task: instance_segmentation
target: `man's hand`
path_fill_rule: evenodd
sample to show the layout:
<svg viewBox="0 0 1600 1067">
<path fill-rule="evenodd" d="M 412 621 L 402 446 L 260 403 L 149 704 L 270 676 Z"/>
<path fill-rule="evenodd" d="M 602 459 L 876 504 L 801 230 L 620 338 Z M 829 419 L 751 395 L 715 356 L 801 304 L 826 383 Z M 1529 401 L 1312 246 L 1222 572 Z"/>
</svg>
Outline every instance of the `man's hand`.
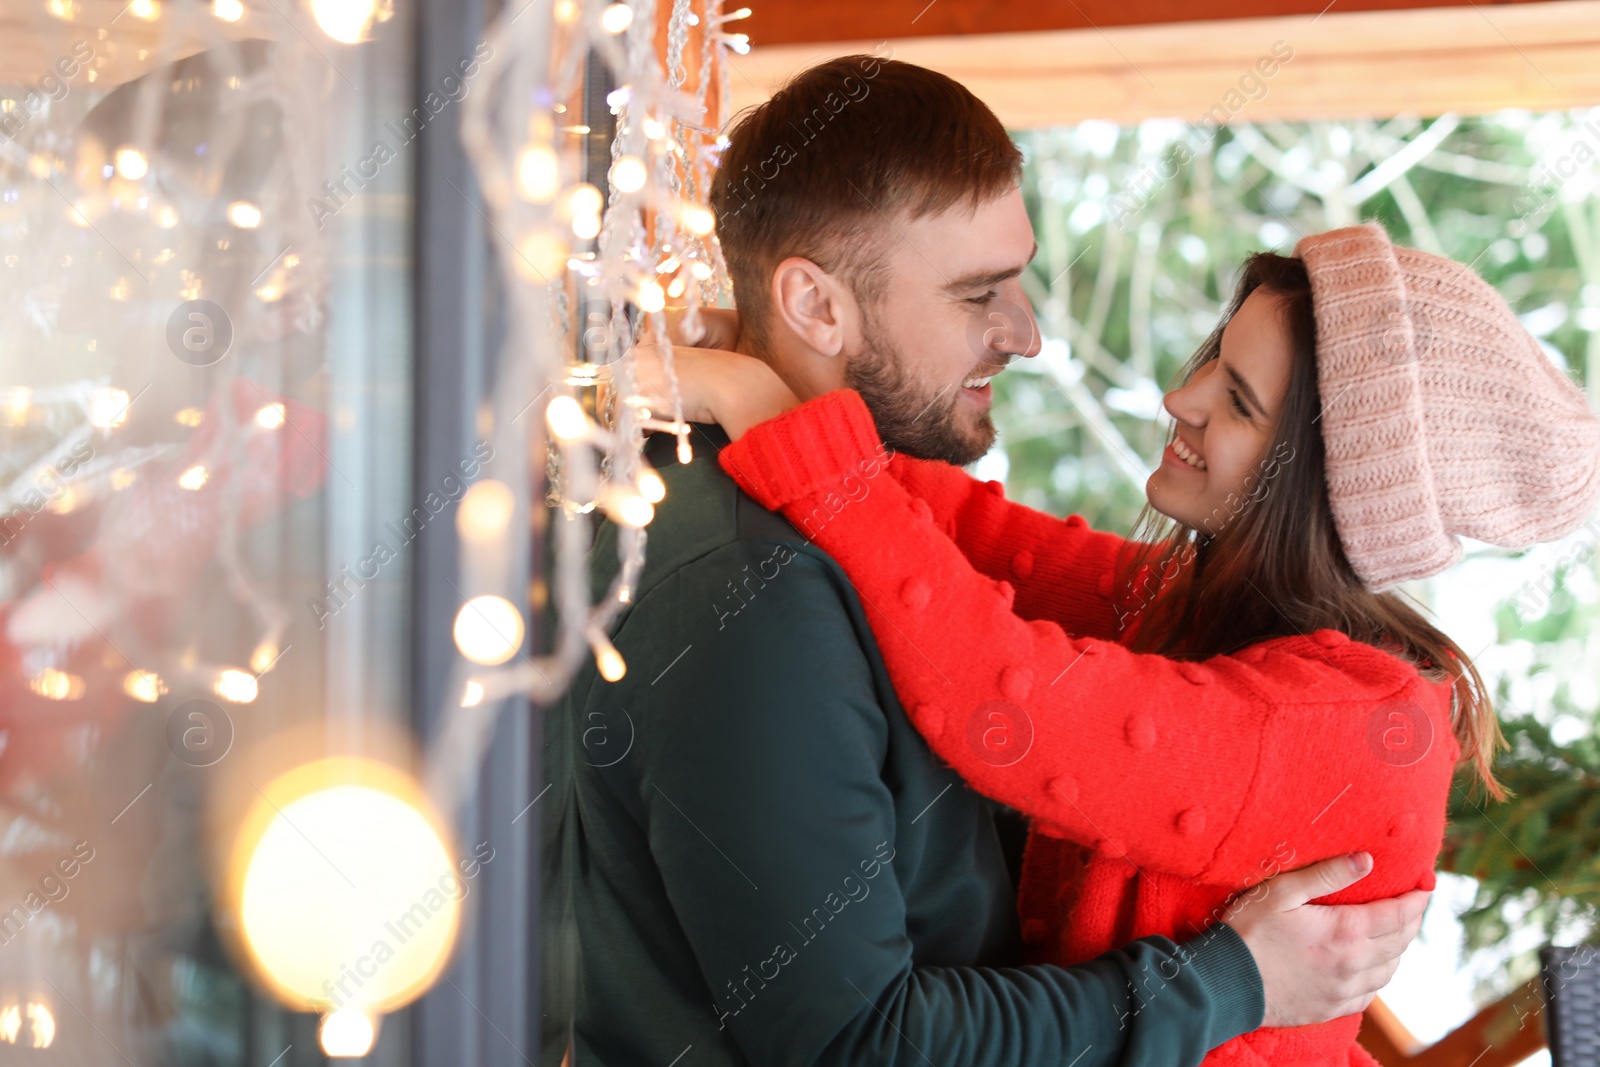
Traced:
<svg viewBox="0 0 1600 1067">
<path fill-rule="evenodd" d="M 1394 975 L 1402 953 L 1417 934 L 1430 893 L 1419 889 L 1403 896 L 1361 904 L 1326 906 L 1306 903 L 1342 889 L 1363 878 L 1373 867 L 1370 854 L 1359 853 L 1327 860 L 1274 877 L 1236 897 L 1223 919 L 1238 932 L 1250 949 L 1264 982 L 1266 1008 L 1263 1026 L 1278 1027 L 1317 1023 L 1362 1011 Z"/>
</svg>

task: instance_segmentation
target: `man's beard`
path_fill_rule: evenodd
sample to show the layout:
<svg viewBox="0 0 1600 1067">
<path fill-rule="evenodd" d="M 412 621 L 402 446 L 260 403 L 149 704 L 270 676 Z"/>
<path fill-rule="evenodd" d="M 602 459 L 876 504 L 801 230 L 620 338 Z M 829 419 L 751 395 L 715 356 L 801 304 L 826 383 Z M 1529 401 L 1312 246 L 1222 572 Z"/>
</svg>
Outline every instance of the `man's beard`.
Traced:
<svg viewBox="0 0 1600 1067">
<path fill-rule="evenodd" d="M 845 383 L 860 393 L 875 420 L 881 439 L 890 449 L 918 458 L 941 461 L 962 466 L 975 462 L 991 449 L 997 432 L 987 411 L 972 424 L 963 425 L 958 416 L 959 384 L 936 391 L 921 381 L 897 346 L 864 314 L 862 349 L 846 357 Z"/>
</svg>

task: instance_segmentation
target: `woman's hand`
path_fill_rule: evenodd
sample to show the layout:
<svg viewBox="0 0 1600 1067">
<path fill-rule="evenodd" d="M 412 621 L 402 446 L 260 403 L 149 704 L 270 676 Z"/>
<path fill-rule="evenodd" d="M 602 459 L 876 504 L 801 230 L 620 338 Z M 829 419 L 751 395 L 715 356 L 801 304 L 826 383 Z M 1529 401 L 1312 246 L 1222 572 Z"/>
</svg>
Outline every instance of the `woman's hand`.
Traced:
<svg viewBox="0 0 1600 1067">
<path fill-rule="evenodd" d="M 729 351 L 674 345 L 672 352 L 684 418 L 691 422 L 718 422 L 734 441 L 754 426 L 801 403 L 771 368 L 756 358 Z M 641 394 L 652 401 L 651 407 L 660 412 L 670 411 L 668 382 L 659 348 L 653 344 L 641 344 L 635 349 L 637 383 Z"/>
<path fill-rule="evenodd" d="M 700 308 L 670 308 L 666 311 L 668 336 L 673 344 L 728 351 L 735 351 L 738 345 L 740 322 L 738 312 L 732 309 L 698 307 Z"/>
</svg>

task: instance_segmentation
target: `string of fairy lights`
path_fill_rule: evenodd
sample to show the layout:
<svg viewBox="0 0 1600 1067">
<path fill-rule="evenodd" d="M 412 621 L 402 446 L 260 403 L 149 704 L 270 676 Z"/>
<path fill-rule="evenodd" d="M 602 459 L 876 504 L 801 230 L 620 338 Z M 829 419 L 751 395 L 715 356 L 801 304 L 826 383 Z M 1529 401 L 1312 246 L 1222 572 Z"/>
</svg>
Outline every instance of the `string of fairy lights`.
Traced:
<svg viewBox="0 0 1600 1067">
<path fill-rule="evenodd" d="M 337 416 L 298 401 L 275 340 L 318 333 L 334 244 L 322 226 L 349 198 L 350 166 L 331 182 L 320 121 L 337 69 L 309 35 L 271 32 L 283 15 L 240 0 L 138 0 L 101 9 L 95 0 L 39 0 L 39 38 L 71 60 L 73 81 L 0 96 L 0 230 L 6 232 L 11 314 L 0 321 L 0 361 L 18 371 L 25 351 L 49 355 L 52 375 L 0 388 L 0 434 L 15 457 L 0 493 L 6 543 L 39 514 L 96 516 L 84 563 L 30 577 L 14 560 L 0 558 L 8 629 L 33 696 L 64 705 L 113 698 L 151 705 L 197 690 L 230 705 L 252 705 L 284 655 L 290 616 L 240 548 L 244 530 L 294 497 L 335 490 L 324 449 Z M 380 1017 L 419 996 L 443 971 L 461 919 L 458 905 L 353 993 L 343 978 L 375 919 L 404 910 L 454 853 L 447 817 L 470 797 L 498 708 L 512 693 L 551 702 L 590 657 L 610 682 L 629 669 L 607 634 L 638 588 L 650 522 L 667 486 L 643 455 L 647 434 L 675 435 L 677 463 L 695 454 L 672 372 L 668 305 L 689 321 L 728 285 L 706 198 L 729 105 L 727 53 L 749 49 L 733 25 L 750 13 L 697 0 L 511 0 L 482 43 L 475 84 L 459 98 L 461 132 L 495 237 L 507 322 L 478 429 L 494 452 L 457 504 L 462 604 L 452 626 L 459 659 L 439 728 L 419 761 L 407 736 L 378 752 L 382 724 L 362 719 L 368 752 L 331 757 L 327 738 L 269 738 L 252 757 L 265 784 L 239 802 L 217 895 L 244 962 L 285 1005 L 322 1014 L 321 1043 L 328 1056 L 361 1056 L 373 1046 Z M 253 635 L 240 662 L 208 662 L 193 640 L 172 648 L 143 634 L 139 598 L 215 562 Z M 224 327 L 249 342 L 206 376 L 174 368 L 171 355 L 200 368 L 216 362 L 180 352 L 166 318 L 175 301 L 226 303 L 228 321 L 181 322 L 182 339 Z M 391 0 L 306 0 L 311 19 L 329 41 L 358 46 L 395 13 Z M 608 590 L 591 599 L 587 559 L 596 512 L 617 524 L 620 567 Z M 0 1043 L 27 1032 L 48 1046 L 60 1008 L 0 1006 Z M 665 406 L 640 394 L 632 351 L 644 338 L 658 344 L 668 384 Z M 582 102 L 603 68 L 611 143 L 595 153 Z M 529 525 L 546 533 L 551 565 L 530 577 L 521 552 Z M 339 871 L 290 824 L 316 826 Z M 526 654 L 531 614 L 554 621 Z M 105 644 L 99 667 L 83 667 L 82 648 Z M 259 121 L 264 107 L 281 117 L 281 140 Z M 152 433 L 149 414 L 166 404 L 172 421 Z M 111 90 L 106 83 L 127 72 L 153 72 Z"/>
<path fill-rule="evenodd" d="M 127 37 L 93 21 L 81 3 L 54 0 L 44 5 L 40 39 L 61 41 L 63 55 L 35 85 L 0 93 L 0 167 L 5 175 L 0 224 L 6 230 L 10 314 L 0 332 L 6 350 L 44 358 L 36 365 L 13 356 L 0 397 L 0 428 L 12 459 L 0 500 L 8 545 L 41 513 L 67 517 L 97 511 L 109 517 L 79 570 L 57 583 L 22 589 L 8 574 L 8 636 L 18 647 L 32 693 L 64 704 L 91 697 L 91 679 L 69 662 L 73 647 L 98 637 L 150 577 L 148 553 L 130 543 L 143 515 L 165 497 L 175 515 L 209 522 L 211 505 L 203 496 L 217 471 L 273 448 L 271 438 L 286 436 L 286 404 L 268 394 L 215 405 L 185 404 L 170 412 L 174 425 L 205 432 L 210 445 L 172 467 L 181 450 L 169 444 L 129 444 L 122 438 L 151 357 L 112 357 L 150 324 L 142 318 L 154 305 L 210 297 L 225 271 L 206 266 L 270 241 L 298 249 L 317 249 L 310 222 L 280 199 L 321 165 L 313 148 L 254 175 L 254 183 L 218 200 L 217 190 L 249 127 L 243 118 L 263 100 L 281 104 L 286 111 L 306 106 L 305 58 L 285 49 L 256 64 L 237 41 L 246 10 L 227 0 L 177 10 L 156 0 L 136 0 L 125 7 Z M 227 704 L 250 704 L 279 657 L 289 614 L 268 595 L 237 552 L 238 509 L 223 502 L 217 553 L 229 587 L 252 614 L 260 632 L 245 663 L 207 663 L 192 650 L 147 650 L 111 677 L 94 676 L 136 702 L 153 705 L 179 685 L 201 685 Z M 90 84 L 127 55 L 173 55 L 179 42 L 207 51 L 208 110 L 173 117 L 178 86 L 145 76 L 94 102 L 65 79 Z M 262 316 L 301 317 L 323 276 L 321 257 L 289 251 L 254 279 L 232 325 L 242 331 Z M 169 140 L 179 130 L 211 149 L 173 162 Z M 50 368 L 41 384 L 24 384 L 40 364 Z M 76 320 L 70 328 L 49 328 L 50 317 Z M 85 603 L 72 603 L 69 586 Z"/>
<path fill-rule="evenodd" d="M 459 713 L 519 692 L 545 702 L 562 693 L 587 654 L 607 681 L 620 680 L 628 667 L 606 632 L 632 598 L 643 564 L 647 527 L 665 493 L 665 483 L 642 455 L 646 433 L 676 434 L 678 462 L 688 463 L 694 453 L 676 389 L 665 316 L 669 301 L 689 319 L 727 284 L 705 195 L 722 141 L 708 117 L 713 92 L 718 115 L 727 112 L 727 52 L 748 50 L 748 38 L 727 26 L 749 15 L 748 7 L 724 13 L 719 4 L 674 0 L 668 14 L 665 64 L 656 51 L 656 0 L 619 3 L 554 0 L 549 21 L 511 17 L 493 27 L 486 38 L 498 59 L 487 91 L 470 99 L 463 111 L 463 136 L 497 231 L 509 235 L 499 260 L 512 307 L 497 379 L 496 454 L 545 456 L 553 562 L 548 588 L 557 623 L 546 653 L 518 659 L 527 634 L 515 595 L 484 590 L 468 598 L 455 618 L 454 635 L 463 658 L 482 669 L 465 678 L 438 745 L 439 794 L 462 797 L 490 719 Z M 463 580 L 478 587 L 504 585 L 515 509 L 509 485 L 490 477 L 469 489 L 459 511 Z M 582 86 L 585 55 L 608 68 L 616 85 L 605 101 L 616 122 L 604 192 L 583 176 L 585 127 L 565 121 Z M 620 567 L 605 596 L 590 604 L 586 561 L 591 529 L 583 517 L 598 508 L 618 525 Z M 646 337 L 659 346 L 668 382 L 668 410 L 656 410 L 638 393 L 631 354 L 635 340 Z M 695 88 L 685 91 L 691 30 L 702 39 Z M 518 424 L 530 397 L 544 418 Z M 600 308 L 573 321 L 571 308 Z"/>
</svg>

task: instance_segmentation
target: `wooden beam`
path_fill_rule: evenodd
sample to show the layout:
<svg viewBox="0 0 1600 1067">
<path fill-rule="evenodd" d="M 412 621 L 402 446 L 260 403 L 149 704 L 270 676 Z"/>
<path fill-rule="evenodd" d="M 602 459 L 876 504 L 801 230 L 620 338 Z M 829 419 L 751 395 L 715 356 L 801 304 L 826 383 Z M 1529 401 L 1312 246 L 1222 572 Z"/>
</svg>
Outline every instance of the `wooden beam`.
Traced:
<svg viewBox="0 0 1600 1067">
<path fill-rule="evenodd" d="M 1300 15 L 1313 16 L 1331 6 L 1327 0 L 1142 0 L 1138 4 L 1119 0 L 961 0 L 873 0 L 751 0 L 751 19 L 742 27 L 759 47 L 831 41 L 844 39 L 881 40 L 907 37 L 1029 32 Z M 1337 0 L 1340 12 L 1425 8 L 1459 5 L 1461 0 Z M 1489 9 L 1533 0 L 1490 0 Z"/>
<path fill-rule="evenodd" d="M 1511 1067 L 1546 1046 L 1543 997 L 1540 978 L 1531 980 L 1504 998 L 1482 1009 L 1469 1020 L 1437 1042 L 1405 1061 L 1407 1067 Z"/>
<path fill-rule="evenodd" d="M 1400 1067 L 1424 1046 L 1420 1042 L 1381 998 L 1374 998 L 1363 1014 L 1358 1041 L 1384 1067 Z"/>
<path fill-rule="evenodd" d="M 1384 1067 L 1512 1067 L 1546 1046 L 1545 1007 L 1540 979 L 1534 978 L 1488 1006 L 1434 1044 L 1424 1048 L 1384 1003 L 1376 998 L 1365 1012 L 1358 1041 Z"/>
<path fill-rule="evenodd" d="M 1013 129 L 1058 125 L 1094 118 L 1130 123 L 1159 116 L 1197 121 L 1218 107 L 1232 122 L 1488 112 L 1510 107 L 1547 110 L 1592 106 L 1600 97 L 1600 0 L 1578 0 L 1346 13 L 1338 6 L 1324 14 L 1090 29 L 888 39 L 893 57 L 940 70 L 967 85 Z M 756 48 L 733 62 L 734 111 L 763 100 L 793 73 L 830 56 L 873 50 L 881 38 Z M 1293 52 L 1268 78 L 1251 72 L 1276 46 Z"/>
</svg>

